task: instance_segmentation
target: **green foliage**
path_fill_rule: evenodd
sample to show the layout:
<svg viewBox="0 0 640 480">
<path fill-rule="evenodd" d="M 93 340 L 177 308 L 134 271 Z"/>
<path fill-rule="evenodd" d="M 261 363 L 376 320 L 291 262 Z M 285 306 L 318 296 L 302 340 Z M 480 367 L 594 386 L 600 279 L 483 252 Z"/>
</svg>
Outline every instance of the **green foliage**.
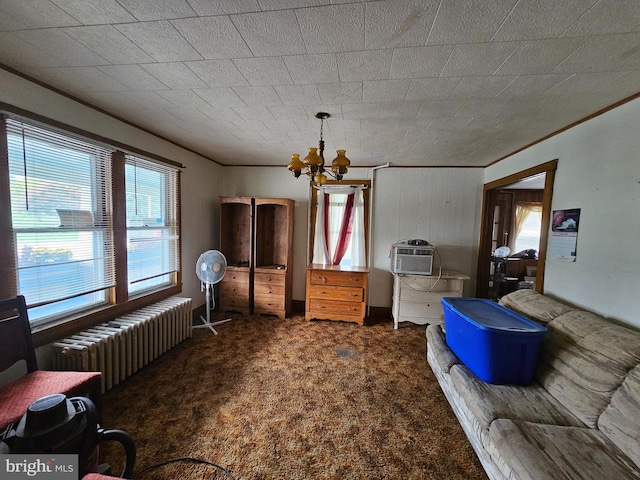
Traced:
<svg viewBox="0 0 640 480">
<path fill-rule="evenodd" d="M 72 259 L 73 255 L 72 251 L 68 248 L 64 247 L 53 248 L 25 246 L 22 250 L 19 261 L 21 266 L 32 265 L 40 265 L 45 264 L 60 263 L 68 261 Z"/>
</svg>

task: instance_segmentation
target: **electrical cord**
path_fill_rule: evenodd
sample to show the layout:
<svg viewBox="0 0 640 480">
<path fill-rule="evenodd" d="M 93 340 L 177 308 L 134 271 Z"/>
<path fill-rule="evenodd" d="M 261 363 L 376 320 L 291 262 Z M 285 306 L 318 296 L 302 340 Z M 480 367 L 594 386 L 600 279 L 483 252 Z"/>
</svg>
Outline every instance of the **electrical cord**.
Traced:
<svg viewBox="0 0 640 480">
<path fill-rule="evenodd" d="M 429 290 L 429 292 L 433 291 L 433 290 L 442 277 L 442 263 L 441 259 L 440 254 L 436 247 L 433 247 L 436 254 L 438 258 L 439 270 L 439 272 L 438 277 Z"/>
<path fill-rule="evenodd" d="M 186 462 L 197 463 L 212 466 L 224 472 L 224 473 L 228 479 L 235 480 L 231 473 L 225 468 L 215 463 L 204 460 L 191 457 L 182 457 L 173 459 L 157 464 L 153 465 L 142 470 L 136 473 L 132 476 L 132 480 L 138 476 L 143 474 L 151 470 L 165 466 L 169 464 L 181 462 Z"/>
</svg>

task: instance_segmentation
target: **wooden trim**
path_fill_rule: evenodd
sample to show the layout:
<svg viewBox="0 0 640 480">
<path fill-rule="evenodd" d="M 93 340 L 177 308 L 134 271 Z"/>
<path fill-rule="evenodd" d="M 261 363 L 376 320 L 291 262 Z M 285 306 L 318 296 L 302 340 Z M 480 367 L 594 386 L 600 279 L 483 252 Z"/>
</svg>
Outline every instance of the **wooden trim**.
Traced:
<svg viewBox="0 0 640 480">
<path fill-rule="evenodd" d="M 5 207 L 0 209 L 0 277 L 2 280 L 0 283 L 0 299 L 14 298 L 17 293 L 17 279 L 15 257 L 15 248 L 12 224 L 11 207 L 9 165 L 8 153 L 7 132 L 5 120 L 6 116 L 0 115 L 0 205 Z"/>
<path fill-rule="evenodd" d="M 491 239 L 493 224 L 493 213 L 495 202 L 495 196 L 492 195 L 490 190 L 485 189 L 482 198 L 480 235 L 478 251 L 477 265 L 476 292 L 475 296 L 479 298 L 488 298 L 489 294 L 489 288 L 490 266 L 487 266 L 487 259 L 491 251 Z"/>
<path fill-rule="evenodd" d="M 551 216 L 551 208 L 556 168 L 546 171 L 544 194 L 543 195 L 543 207 L 541 221 L 543 229 L 541 233 L 538 257 L 538 266 L 536 274 L 536 291 L 544 294 L 544 275 L 546 263 L 546 257 L 548 245 L 548 234 Z"/>
<path fill-rule="evenodd" d="M 558 162 L 558 158 L 493 181 L 484 185 L 483 192 L 480 235 L 478 251 L 476 287 L 476 298 L 488 298 L 490 266 L 487 260 L 491 253 L 491 240 L 493 217 L 493 207 L 495 203 L 495 196 L 499 188 L 504 187 L 523 179 L 542 173 L 546 173 L 541 222 L 542 226 L 538 256 L 538 265 L 536 279 L 536 291 L 543 292 L 543 285 L 548 239 L 548 228 L 551 211 L 551 206 L 553 190 L 553 184 Z"/>
<path fill-rule="evenodd" d="M 382 165 L 354 165 L 352 164 L 348 167 L 350 172 L 353 169 L 371 169 L 380 167 L 402 169 L 420 169 L 424 168 L 443 169 L 485 169 L 485 166 L 469 165 L 426 165 L 428 164 L 420 165 L 388 165 L 390 166 Z M 286 164 L 278 165 L 250 164 L 244 164 L 238 165 L 220 164 L 221 166 L 238 167 L 261 168 L 287 168 Z M 349 183 L 348 179 L 344 178 L 341 183 Z M 301 175 L 300 180 L 308 177 Z"/>
<path fill-rule="evenodd" d="M 588 121 L 634 100 L 640 97 L 640 91 L 600 110 L 551 133 L 514 151 L 488 164 L 487 167 L 491 166 L 514 155 L 530 148 L 549 139 Z"/>
<path fill-rule="evenodd" d="M 557 169 L 558 159 L 555 159 L 538 165 L 499 179 L 495 180 L 484 185 L 483 190 L 485 191 L 506 186 L 532 176 L 550 171 L 554 171 Z"/>
<path fill-rule="evenodd" d="M 114 303 L 118 304 L 128 300 L 128 273 L 126 268 L 116 268 L 119 266 L 127 266 L 127 238 L 126 215 L 126 187 L 125 170 L 126 162 L 124 152 L 114 152 L 112 156 L 112 177 L 113 199 L 113 219 L 114 245 L 116 272 L 116 282 Z"/>
<path fill-rule="evenodd" d="M 178 242 L 178 252 L 179 268 L 175 276 L 175 284 L 181 286 L 182 284 L 182 274 L 184 266 L 183 264 L 182 245 L 183 247 L 182 224 L 182 207 L 181 209 L 182 190 L 181 186 L 182 182 L 182 171 L 178 171 L 177 175 L 176 210 L 176 220 L 178 223 L 178 233 L 179 237 Z"/>
</svg>

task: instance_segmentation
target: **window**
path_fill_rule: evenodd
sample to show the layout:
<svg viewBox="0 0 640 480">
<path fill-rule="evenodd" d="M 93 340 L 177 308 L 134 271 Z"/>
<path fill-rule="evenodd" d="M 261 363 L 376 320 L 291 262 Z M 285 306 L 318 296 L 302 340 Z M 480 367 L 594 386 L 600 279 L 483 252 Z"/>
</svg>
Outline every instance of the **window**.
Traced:
<svg viewBox="0 0 640 480">
<path fill-rule="evenodd" d="M 111 193 L 111 150 L 9 118 L 6 122 L 12 221 L 18 292 L 25 296 L 32 321 L 80 311 L 107 302 L 107 290 L 115 285 L 113 234 L 109 200 Z"/>
<path fill-rule="evenodd" d="M 127 266 L 129 294 L 135 294 L 173 283 L 173 274 L 179 269 L 179 255 L 177 211 L 176 207 L 178 174 L 175 169 L 137 157 L 126 155 L 125 175 L 126 179 Z"/>
<path fill-rule="evenodd" d="M 327 184 L 312 190 L 312 236 L 311 247 L 312 263 L 331 265 L 354 266 L 367 266 L 367 214 L 368 192 L 369 183 L 365 181 L 353 181 L 354 185 L 345 185 L 327 182 Z"/>
<path fill-rule="evenodd" d="M 132 309 L 180 292 L 179 165 L 173 162 L 125 153 L 88 134 L 72 133 L 17 117 L 1 116 L 0 128 L 6 128 L 6 145 L 0 137 L 0 162 L 0 255 L 7 261 L 0 262 L 0 273 L 5 280 L 0 285 L 1 297 L 24 294 L 33 326 L 61 324 L 70 319 L 109 319 L 110 310 L 127 311 L 121 306 L 131 301 Z"/>
<path fill-rule="evenodd" d="M 542 204 L 537 204 L 517 203 L 515 211 L 515 233 L 514 252 L 520 252 L 524 250 L 532 249 L 538 251 L 539 249 L 541 226 L 542 208 Z"/>
</svg>

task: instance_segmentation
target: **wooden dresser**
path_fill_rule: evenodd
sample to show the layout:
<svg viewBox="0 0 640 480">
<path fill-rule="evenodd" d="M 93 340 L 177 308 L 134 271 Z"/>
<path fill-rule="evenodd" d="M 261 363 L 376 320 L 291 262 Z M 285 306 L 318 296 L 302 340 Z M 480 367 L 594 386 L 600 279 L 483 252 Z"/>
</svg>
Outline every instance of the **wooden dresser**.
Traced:
<svg viewBox="0 0 640 480">
<path fill-rule="evenodd" d="M 250 297 L 250 272 L 248 268 L 242 267 L 233 267 L 228 267 L 224 277 L 220 284 L 220 297 L 219 302 L 221 311 L 230 311 L 239 312 L 245 315 L 249 315 L 251 308 L 249 301 Z"/>
<path fill-rule="evenodd" d="M 421 325 L 432 324 L 443 324 L 443 309 L 441 303 L 442 297 L 460 297 L 463 293 L 464 281 L 471 278 L 467 275 L 450 271 L 443 271 L 441 276 L 436 275 L 428 276 L 424 275 L 394 274 L 393 300 L 392 311 L 395 329 L 399 327 L 399 323 L 407 321 Z"/>
<path fill-rule="evenodd" d="M 306 288 L 306 320 L 323 319 L 338 321 L 354 322 L 363 325 L 366 314 L 367 286 L 369 269 L 365 267 L 350 267 L 312 264 L 307 267 Z"/>
<path fill-rule="evenodd" d="M 289 314 L 290 308 L 290 295 L 287 294 L 286 270 L 274 268 L 256 268 L 254 275 L 254 295 L 253 299 L 254 311 L 255 315 L 264 314 L 273 314 L 283 319 Z"/>
<path fill-rule="evenodd" d="M 292 303 L 293 259 L 294 201 L 290 199 L 276 198 L 255 198 L 254 225 L 255 229 L 254 242 L 253 313 L 257 315 L 262 314 L 271 314 L 283 319 L 290 315 Z"/>
</svg>

